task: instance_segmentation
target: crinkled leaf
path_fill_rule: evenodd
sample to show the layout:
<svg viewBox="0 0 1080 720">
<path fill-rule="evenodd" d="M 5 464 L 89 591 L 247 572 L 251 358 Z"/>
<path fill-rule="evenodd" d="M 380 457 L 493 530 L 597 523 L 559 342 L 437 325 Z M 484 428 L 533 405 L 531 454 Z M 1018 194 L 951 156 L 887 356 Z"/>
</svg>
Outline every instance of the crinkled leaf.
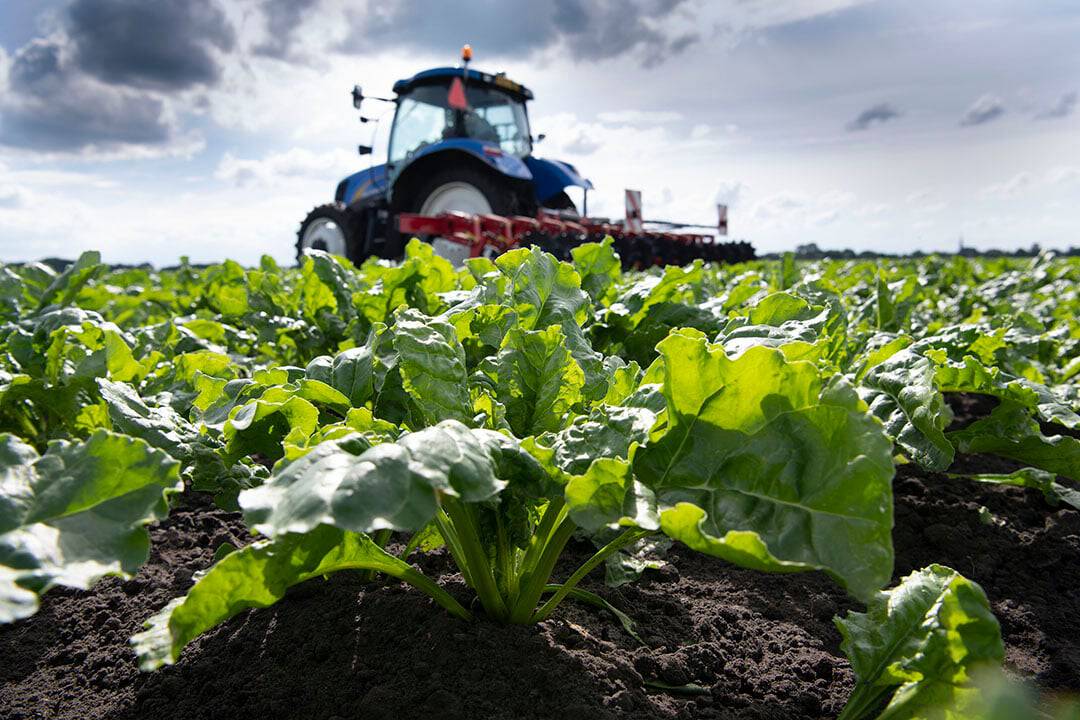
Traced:
<svg viewBox="0 0 1080 720">
<path fill-rule="evenodd" d="M 572 249 L 573 265 L 581 277 L 581 288 L 588 293 L 594 303 L 602 305 L 609 304 L 614 286 L 621 278 L 621 265 L 619 257 L 613 248 L 613 239 L 608 235 L 599 243 L 585 243 Z"/>
<path fill-rule="evenodd" d="M 402 387 L 412 399 L 419 426 L 432 425 L 450 419 L 467 422 L 472 418 L 472 404 L 469 394 L 464 350 L 451 324 L 444 320 L 424 316 L 413 309 L 399 312 L 393 331 L 393 347 L 398 356 L 397 368 L 400 373 Z"/>
<path fill-rule="evenodd" d="M 634 479 L 630 462 L 623 459 L 599 457 L 593 461 L 584 474 L 571 477 L 565 488 L 565 498 L 570 517 L 581 527 L 590 532 L 595 532 L 605 527 L 637 527 L 648 530 L 659 529 L 659 517 L 655 494 L 652 490 Z"/>
<path fill-rule="evenodd" d="M 935 374 L 937 385 L 944 392 L 969 392 L 993 395 L 1004 400 L 1009 400 L 1034 410 L 1046 421 L 1060 424 L 1073 429 L 1080 429 L 1080 417 L 1070 406 L 1044 385 L 1011 375 L 995 367 L 988 367 L 973 356 L 965 356 L 962 362 L 940 361 Z"/>
<path fill-rule="evenodd" d="M 525 467 L 538 476 L 541 469 L 512 439 L 490 430 L 470 429 L 455 421 L 445 421 L 436 426 L 404 435 L 394 443 L 379 444 L 358 454 L 343 440 L 323 443 L 275 473 L 265 485 L 242 493 L 239 500 L 247 522 L 257 531 L 271 537 L 289 533 L 308 532 L 322 523 L 361 533 L 385 529 L 417 531 L 434 517 L 439 493 L 457 496 L 468 502 L 480 502 L 496 496 L 506 485 L 509 475 Z"/>
<path fill-rule="evenodd" d="M 582 401 L 583 372 L 566 347 L 565 336 L 557 324 L 543 330 L 529 331 L 518 328 L 511 330 L 494 362 L 497 373 L 496 396 L 506 409 L 506 419 L 515 435 L 522 437 L 561 430 L 572 407 Z"/>
<path fill-rule="evenodd" d="M 580 276 L 570 264 L 558 261 L 551 255 L 538 250 L 516 249 L 499 256 L 494 263 L 508 281 L 508 302 L 517 315 L 519 326 L 527 330 L 541 330 L 557 324 L 562 328 L 568 348 L 585 375 L 584 395 L 588 399 L 596 399 L 606 394 L 607 380 L 602 363 L 602 356 L 592 348 L 581 328 L 588 318 L 589 297 L 581 288 Z"/>
<path fill-rule="evenodd" d="M 141 440 L 100 430 L 84 442 L 54 441 L 43 456 L 14 436 L 0 434 L 0 570 L 0 592 L 5 604 L 0 607 L 0 620 L 24 617 L 36 608 L 23 591 L 41 594 L 57 584 L 85 589 L 105 575 L 131 576 L 146 560 L 150 541 L 143 526 L 168 514 L 166 494 L 182 490 L 176 461 Z"/>
<path fill-rule="evenodd" d="M 841 647 L 849 659 L 857 679 L 856 689 L 841 718 L 877 717 L 890 719 L 938 717 L 932 711 L 945 707 L 958 711 L 979 695 L 972 682 L 972 672 L 981 665 L 1000 665 L 1004 654 L 999 625 L 981 588 L 952 569 L 938 565 L 931 565 L 904 578 L 898 586 L 875 595 L 870 601 L 866 613 L 849 612 L 844 619 L 836 618 L 835 622 L 843 638 Z M 889 694 L 891 698 L 882 715 L 868 715 Z"/>
<path fill-rule="evenodd" d="M 578 417 L 573 424 L 557 434 L 544 438 L 544 443 L 554 450 L 554 462 L 563 471 L 570 474 L 580 474 L 586 471 L 595 458 L 628 458 L 631 446 L 635 443 L 643 445 L 648 441 L 649 433 L 656 421 L 657 411 L 646 407 L 612 406 L 601 406 L 596 408 L 586 417 Z"/>
<path fill-rule="evenodd" d="M 944 470 L 952 463 L 954 455 L 953 447 L 943 432 L 953 417 L 936 384 L 936 373 L 934 365 L 929 359 L 905 348 L 870 369 L 863 379 L 860 393 L 874 415 L 882 420 L 891 438 L 916 462 L 927 469 Z"/>
<path fill-rule="evenodd" d="M 856 596 L 865 597 L 887 582 L 892 570 L 891 443 L 848 385 L 839 382 L 823 388 L 817 369 L 807 362 L 788 362 L 780 352 L 764 347 L 751 348 L 735 359 L 728 358 L 719 345 L 710 345 L 699 333 L 678 330 L 661 344 L 663 392 L 667 402 L 666 423 L 659 423 L 649 444 L 638 452 L 634 465 L 638 479 L 655 491 L 661 506 L 662 531 L 695 549 L 747 566 L 768 571 L 827 570 Z"/>
<path fill-rule="evenodd" d="M 1011 400 L 1003 400 L 989 415 L 948 436 L 961 453 L 990 453 L 1013 459 L 1080 482 L 1080 440 L 1064 435 L 1044 436 L 1027 408 Z"/>
</svg>

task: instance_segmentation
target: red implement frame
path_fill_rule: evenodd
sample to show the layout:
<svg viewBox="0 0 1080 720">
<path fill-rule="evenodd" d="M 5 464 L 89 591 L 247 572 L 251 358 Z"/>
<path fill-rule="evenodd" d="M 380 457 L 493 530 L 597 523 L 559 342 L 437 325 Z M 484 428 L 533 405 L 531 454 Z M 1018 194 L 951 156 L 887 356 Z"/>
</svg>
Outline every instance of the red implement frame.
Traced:
<svg viewBox="0 0 1080 720">
<path fill-rule="evenodd" d="M 539 239 L 557 243 L 567 250 L 581 243 L 611 235 L 617 244 L 637 243 L 641 250 L 631 264 L 640 267 L 655 265 L 682 264 L 696 258 L 733 262 L 753 258 L 753 250 L 744 243 L 718 243 L 714 235 L 660 231 L 648 229 L 634 230 L 626 223 L 591 218 L 569 217 L 556 211 L 541 210 L 536 217 L 510 216 L 448 212 L 433 217 L 404 212 L 397 217 L 398 230 L 405 235 L 437 236 L 466 246 L 470 257 L 495 256 L 514 248 L 534 244 Z M 721 249 L 733 245 L 744 245 L 750 256 L 744 258 L 745 251 L 731 251 Z"/>
</svg>

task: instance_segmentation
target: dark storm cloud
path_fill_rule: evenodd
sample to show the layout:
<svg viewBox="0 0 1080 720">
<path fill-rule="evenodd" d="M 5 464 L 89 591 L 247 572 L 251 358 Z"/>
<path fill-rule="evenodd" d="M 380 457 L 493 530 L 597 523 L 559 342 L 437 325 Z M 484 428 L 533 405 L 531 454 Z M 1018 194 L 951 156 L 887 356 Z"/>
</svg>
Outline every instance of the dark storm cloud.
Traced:
<svg viewBox="0 0 1080 720">
<path fill-rule="evenodd" d="M 845 126 L 848 131 L 859 131 L 866 130 L 876 124 L 882 124 L 891 120 L 901 117 L 902 112 L 890 103 L 879 103 L 868 108 L 863 111 L 854 119 Z"/>
<path fill-rule="evenodd" d="M 62 39 L 50 38 L 32 41 L 15 53 L 9 73 L 9 91 L 0 100 L 0 145 L 44 152 L 77 152 L 88 148 L 109 149 L 125 145 L 164 145 L 174 138 L 175 128 L 169 118 L 163 101 L 155 97 L 110 87 L 86 77 L 68 61 Z"/>
<path fill-rule="evenodd" d="M 1073 113 L 1080 98 L 1080 94 L 1075 91 L 1071 91 L 1061 95 L 1053 105 L 1037 115 L 1037 119 L 1055 119 L 1067 117 Z"/>
<path fill-rule="evenodd" d="M 480 56 L 525 57 L 538 50 L 563 45 L 574 60 L 600 60 L 632 53 L 639 55 L 642 65 L 655 65 L 681 52 L 700 39 L 695 33 L 671 34 L 659 28 L 657 23 L 687 0 L 556 0 L 551 3 L 499 0 L 487 0 L 458 4 L 429 0 L 400 0 L 395 4 L 387 3 L 351 18 L 352 31 L 340 49 L 346 52 L 361 53 L 399 47 L 446 53 L 453 60 L 462 43 L 472 43 Z"/>
<path fill-rule="evenodd" d="M 185 89 L 198 85 L 213 85 L 220 79 L 221 69 L 215 51 L 230 52 L 236 44 L 235 33 L 219 7 L 209 0 L 75 0 L 66 11 L 66 30 L 75 48 L 75 61 L 81 69 L 108 84 L 171 90 Z"/>
<path fill-rule="evenodd" d="M 984 95 L 975 101 L 967 110 L 962 117 L 959 124 L 965 127 L 982 125 L 998 119 L 1005 113 L 1005 107 L 1003 101 L 998 97 L 991 95 Z"/>
<path fill-rule="evenodd" d="M 236 44 L 235 32 L 214 0 L 73 0 L 61 10 L 59 32 L 29 42 L 15 53 L 8 73 L 9 92 L 0 98 L 0 145 L 43 152 L 111 151 L 134 146 L 152 149 L 166 147 L 177 139 L 178 130 L 169 109 L 169 94 L 216 85 L 221 77 L 222 55 L 232 51 Z"/>
<path fill-rule="evenodd" d="M 285 60 L 291 56 L 292 46 L 296 30 L 306 14 L 319 4 L 319 0 L 263 0 L 261 7 L 266 22 L 267 38 L 252 49 L 255 54 Z"/>
</svg>

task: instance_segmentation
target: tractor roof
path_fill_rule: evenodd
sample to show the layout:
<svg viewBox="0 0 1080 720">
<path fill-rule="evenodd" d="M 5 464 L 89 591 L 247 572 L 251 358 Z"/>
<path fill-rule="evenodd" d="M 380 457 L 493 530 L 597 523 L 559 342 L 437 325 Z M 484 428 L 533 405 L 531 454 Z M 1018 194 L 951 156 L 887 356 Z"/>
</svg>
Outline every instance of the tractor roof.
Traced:
<svg viewBox="0 0 1080 720">
<path fill-rule="evenodd" d="M 463 69 L 459 67 L 439 67 L 420 72 L 409 78 L 398 80 L 393 87 L 393 91 L 399 95 L 407 92 L 418 86 L 430 84 L 439 84 L 453 77 L 462 77 Z M 497 88 L 525 100 L 533 100 L 533 93 L 527 88 L 507 78 L 504 73 L 492 74 L 486 73 L 472 69 L 466 69 L 468 83 L 477 83 Z"/>
</svg>

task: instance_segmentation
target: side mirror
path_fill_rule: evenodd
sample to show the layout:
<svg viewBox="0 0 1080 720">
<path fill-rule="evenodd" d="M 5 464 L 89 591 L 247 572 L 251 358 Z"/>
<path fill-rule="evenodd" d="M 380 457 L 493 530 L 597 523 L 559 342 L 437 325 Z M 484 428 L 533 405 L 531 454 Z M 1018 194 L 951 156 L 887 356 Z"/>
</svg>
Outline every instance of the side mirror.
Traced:
<svg viewBox="0 0 1080 720">
<path fill-rule="evenodd" d="M 368 155 L 372 154 L 373 150 L 373 146 L 363 145 L 358 145 L 357 150 L 359 155 L 363 156 L 364 155 Z"/>
<path fill-rule="evenodd" d="M 364 98 L 361 86 L 357 85 L 352 89 L 352 97 L 354 108 L 359 109 L 361 105 Z"/>
</svg>

